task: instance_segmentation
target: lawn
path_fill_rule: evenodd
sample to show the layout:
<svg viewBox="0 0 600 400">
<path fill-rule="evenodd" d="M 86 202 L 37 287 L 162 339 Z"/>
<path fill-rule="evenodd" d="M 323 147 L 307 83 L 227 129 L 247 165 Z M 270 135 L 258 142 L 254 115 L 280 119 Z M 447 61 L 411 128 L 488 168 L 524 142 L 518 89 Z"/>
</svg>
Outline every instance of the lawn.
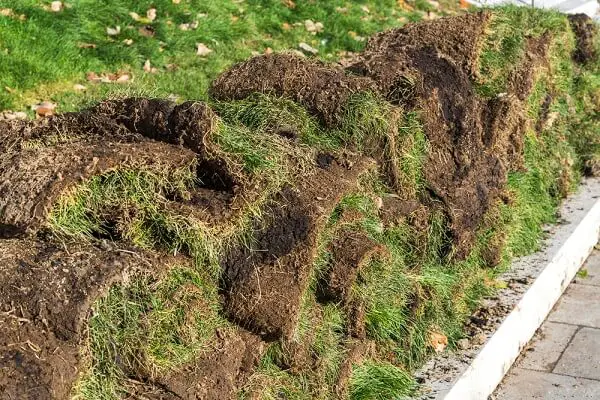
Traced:
<svg viewBox="0 0 600 400">
<path fill-rule="evenodd" d="M 138 1 L 110 0 L 106 1 L 80 0 L 65 2 L 53 12 L 50 1 L 24 0 L 0 0 L 0 110 L 25 110 L 44 100 L 58 104 L 57 111 L 70 111 L 108 96 L 127 94 L 139 94 L 180 99 L 206 99 L 208 83 L 230 65 L 258 53 L 286 50 L 302 51 L 299 45 L 303 43 L 316 50 L 319 58 L 332 61 L 342 59 L 363 48 L 366 37 L 378 31 L 416 21 L 454 12 L 454 2 L 442 3 L 420 0 L 410 2 L 388 0 L 348 2 L 340 0 L 320 1 L 264 0 L 179 0 Z M 122 82 L 94 83 L 91 73 L 111 79 L 124 75 Z"/>
</svg>

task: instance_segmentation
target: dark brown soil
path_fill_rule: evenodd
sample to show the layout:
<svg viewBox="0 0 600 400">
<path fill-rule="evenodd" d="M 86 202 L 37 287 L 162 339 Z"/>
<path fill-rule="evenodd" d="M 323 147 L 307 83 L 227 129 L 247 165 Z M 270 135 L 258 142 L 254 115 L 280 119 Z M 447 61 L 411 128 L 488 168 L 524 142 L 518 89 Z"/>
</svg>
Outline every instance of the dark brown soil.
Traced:
<svg viewBox="0 0 600 400">
<path fill-rule="evenodd" d="M 285 53 L 262 55 L 236 65 L 218 77 L 212 84 L 210 91 L 211 96 L 219 100 L 236 100 L 243 99 L 256 92 L 288 97 L 301 104 L 328 126 L 333 126 L 340 123 L 344 106 L 352 93 L 374 90 L 374 84 L 368 79 L 348 75 L 342 68 L 313 60 L 309 60 L 296 55 Z"/>
<path fill-rule="evenodd" d="M 347 303 L 351 300 L 350 295 L 350 289 L 355 282 L 360 269 L 376 254 L 385 250 L 382 247 L 368 237 L 365 233 L 358 231 L 342 231 L 337 234 L 335 239 L 331 246 L 332 262 L 329 269 L 319 281 L 317 288 L 317 295 L 320 301 L 325 302 Z"/>
<path fill-rule="evenodd" d="M 71 245 L 68 251 L 57 243 L 10 239 L 0 241 L 0 344 L 0 392 L 9 399 L 66 399 L 81 368 L 78 348 L 83 338 L 84 326 L 91 304 L 106 292 L 111 285 L 137 273 L 161 273 L 165 260 L 153 255 L 133 251 L 129 248 L 106 244 L 102 248 L 88 245 Z"/>
<path fill-rule="evenodd" d="M 9 314 L 1 313 L 0 318 L 0 394 L 2 399 L 13 400 L 44 400 L 67 399 L 73 383 L 77 379 L 79 359 L 77 345 L 71 342 L 65 342 L 55 337 L 50 331 L 27 320 L 19 318 Z"/>
<path fill-rule="evenodd" d="M 491 15 L 489 12 L 479 12 L 409 24 L 403 27 L 378 33 L 369 38 L 363 54 L 384 54 L 389 55 L 396 53 L 400 56 L 408 47 L 433 48 L 453 61 L 467 73 L 475 76 L 478 70 L 477 61 L 482 43 L 483 35 L 489 23 Z M 379 83 L 382 79 L 376 79 Z"/>
<path fill-rule="evenodd" d="M 597 59 L 596 51 L 594 43 L 598 28 L 592 19 L 588 16 L 584 14 L 576 14 L 568 16 L 571 27 L 575 34 L 576 38 L 576 50 L 573 55 L 573 59 L 579 63 L 584 64 Z"/>
<path fill-rule="evenodd" d="M 215 344 L 194 362 L 174 372 L 147 380 L 147 384 L 137 389 L 137 396 L 143 395 L 151 399 L 214 400 L 232 400 L 237 398 L 237 391 L 242 387 L 246 380 L 256 367 L 265 349 L 265 345 L 258 336 L 240 330 L 223 332 L 219 333 Z"/>
<path fill-rule="evenodd" d="M 296 326 L 301 298 L 306 288 L 312 263 L 315 256 L 317 235 L 341 197 L 355 187 L 359 176 L 372 166 L 370 159 L 355 159 L 346 166 L 333 162 L 328 168 L 319 170 L 295 187 L 285 187 L 266 208 L 269 212 L 262 221 L 256 221 L 253 241 L 248 245 L 233 247 L 223 260 L 225 309 L 234 321 L 267 340 L 290 336 Z"/>
<path fill-rule="evenodd" d="M 34 233 L 44 225 L 51 207 L 59 196 L 74 186 L 93 176 L 113 170 L 117 167 L 125 168 L 132 167 L 142 167 L 156 170 L 192 168 L 195 163 L 195 154 L 190 151 L 147 140 L 134 143 L 122 143 L 106 140 L 92 144 L 77 142 L 5 153 L 0 162 L 0 237 L 8 237 Z"/>
</svg>

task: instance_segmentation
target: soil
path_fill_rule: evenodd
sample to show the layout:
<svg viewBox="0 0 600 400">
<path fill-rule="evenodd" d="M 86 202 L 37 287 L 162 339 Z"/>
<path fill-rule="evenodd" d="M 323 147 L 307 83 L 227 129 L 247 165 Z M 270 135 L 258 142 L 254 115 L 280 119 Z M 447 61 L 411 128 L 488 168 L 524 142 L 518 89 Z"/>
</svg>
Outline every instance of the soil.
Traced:
<svg viewBox="0 0 600 400">
<path fill-rule="evenodd" d="M 5 153 L 0 161 L 0 237 L 12 237 L 35 233 L 45 224 L 48 214 L 58 197 L 76 185 L 95 175 L 99 175 L 117 168 L 143 167 L 160 171 L 193 168 L 196 158 L 195 154 L 191 151 L 148 140 L 130 143 L 120 143 L 108 139 L 93 143 L 77 142 L 60 144 L 55 146 L 27 149 Z"/>
<path fill-rule="evenodd" d="M 242 330 L 233 330 L 225 332 L 221 332 L 213 346 L 202 355 L 194 362 L 189 364 L 173 373 L 162 375 L 153 379 L 145 377 L 145 385 L 138 386 L 135 391 L 135 396 L 146 396 L 144 398 L 169 400 L 173 399 L 190 400 L 232 400 L 237 398 L 236 394 L 256 367 L 266 347 L 259 337 Z"/>
<path fill-rule="evenodd" d="M 597 35 L 598 28 L 592 19 L 585 14 L 574 14 L 568 16 L 571 27 L 575 34 L 576 38 L 576 50 L 573 55 L 573 59 L 578 63 L 585 64 L 596 59 L 597 55 L 594 43 L 596 33 Z"/>
<path fill-rule="evenodd" d="M 325 64 L 319 61 L 311 60 L 289 53 L 278 54 L 261 55 L 235 65 L 216 79 L 212 84 L 210 91 L 211 96 L 219 100 L 238 100 L 243 99 L 257 92 L 290 98 L 302 105 L 315 115 L 326 125 L 331 127 L 341 123 L 343 107 L 353 93 L 372 90 L 374 86 L 371 80 L 350 75 L 338 66 Z"/>
<path fill-rule="evenodd" d="M 0 391 L 10 399 L 66 399 L 81 369 L 79 347 L 84 337 L 84 325 L 93 302 L 106 293 L 109 287 L 118 282 L 123 282 L 138 273 L 149 272 L 157 274 L 162 271 L 165 259 L 149 253 L 134 252 L 129 247 L 106 243 L 100 247 L 88 245 L 70 245 L 68 251 L 59 243 L 24 240 L 9 239 L 0 241 L 0 279 L 3 283 L 0 290 Z"/>
<path fill-rule="evenodd" d="M 467 74 L 475 76 L 478 70 L 477 60 L 479 55 L 484 33 L 489 24 L 491 15 L 488 11 L 455 16 L 448 18 L 441 18 L 430 21 L 426 21 L 414 24 L 408 24 L 403 27 L 382 32 L 376 34 L 369 39 L 363 53 L 363 57 L 367 54 L 385 54 L 389 55 L 395 53 L 401 54 L 408 47 L 414 47 L 434 48 L 440 53 L 452 60 L 464 70 Z M 376 79 L 379 83 L 382 79 Z"/>
<path fill-rule="evenodd" d="M 316 255 L 316 242 L 318 234 L 334 208 L 344 195 L 356 187 L 359 176 L 373 166 L 373 161 L 365 158 L 356 158 L 343 165 L 335 161 L 327 168 L 318 170 L 314 175 L 307 177 L 295 187 L 285 187 L 265 208 L 270 211 L 263 219 L 254 221 L 254 239 L 249 245 L 236 246 L 229 250 L 222 262 L 223 274 L 223 291 L 226 311 L 235 322 L 267 340 L 289 337 L 293 332 L 297 323 L 302 295 L 306 289 L 312 263 Z"/>
<path fill-rule="evenodd" d="M 347 304 L 351 300 L 350 295 L 350 290 L 357 278 L 360 269 L 377 253 L 381 253 L 384 249 L 368 237 L 365 233 L 358 231 L 345 231 L 337 233 L 335 241 L 331 245 L 332 262 L 329 269 L 318 282 L 317 289 L 317 297 L 322 302 L 331 302 Z"/>
<path fill-rule="evenodd" d="M 76 344 L 58 339 L 48 330 L 29 321 L 3 312 L 0 316 L 0 392 L 5 400 L 42 400 L 67 399 L 73 383 L 77 379 L 79 362 L 78 349 Z"/>
</svg>

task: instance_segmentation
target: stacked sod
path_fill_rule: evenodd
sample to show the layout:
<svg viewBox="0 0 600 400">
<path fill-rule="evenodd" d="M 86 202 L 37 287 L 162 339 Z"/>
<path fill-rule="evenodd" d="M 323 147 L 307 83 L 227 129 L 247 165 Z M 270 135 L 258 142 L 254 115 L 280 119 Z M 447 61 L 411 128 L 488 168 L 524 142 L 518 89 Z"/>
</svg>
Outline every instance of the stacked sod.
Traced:
<svg viewBox="0 0 600 400">
<path fill-rule="evenodd" d="M 463 336 L 463 323 L 512 257 L 536 250 L 543 222 L 552 222 L 559 200 L 575 187 L 582 174 L 596 172 L 600 141 L 600 81 L 594 25 L 583 17 L 512 7 L 410 25 L 373 36 L 353 64 L 345 68 L 285 53 L 255 57 L 224 72 L 210 87 L 210 103 L 139 99 L 108 100 L 86 110 L 32 122 L 13 122 L 0 124 L 0 245 L 5 255 L 0 270 L 6 283 L 0 291 L 3 323 L 0 327 L 0 389 L 14 397 L 99 399 L 140 398 L 180 399 L 273 398 L 318 398 L 387 399 L 410 395 L 416 387 L 411 375 L 433 351 L 432 338 L 446 337 L 451 347 Z"/>
</svg>

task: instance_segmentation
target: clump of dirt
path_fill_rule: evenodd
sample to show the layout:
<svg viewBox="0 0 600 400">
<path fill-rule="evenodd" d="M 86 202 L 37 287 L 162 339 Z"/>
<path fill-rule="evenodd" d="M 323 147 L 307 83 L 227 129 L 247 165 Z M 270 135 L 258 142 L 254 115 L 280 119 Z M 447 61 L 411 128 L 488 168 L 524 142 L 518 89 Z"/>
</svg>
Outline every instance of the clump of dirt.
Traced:
<svg viewBox="0 0 600 400">
<path fill-rule="evenodd" d="M 16 398 L 39 399 L 67 398 L 73 383 L 77 377 L 81 361 L 78 348 L 83 338 L 85 322 L 91 305 L 96 299 L 105 294 L 110 286 L 138 273 L 151 273 L 160 274 L 164 269 L 165 259 L 149 253 L 135 252 L 129 248 L 107 243 L 101 247 L 86 245 L 70 245 L 68 252 L 58 243 L 10 239 L 0 241 L 0 278 L 4 284 L 0 287 L 0 392 Z"/>
<path fill-rule="evenodd" d="M 340 67 L 313 60 L 309 60 L 293 54 L 281 53 L 257 56 L 234 66 L 219 76 L 212 84 L 210 91 L 211 96 L 219 100 L 238 100 L 243 99 L 257 92 L 290 98 L 302 105 L 315 115 L 327 126 L 335 126 L 341 122 L 343 108 L 352 94 L 365 91 L 371 91 L 375 89 L 373 82 L 368 79 L 349 75 Z"/>
<path fill-rule="evenodd" d="M 525 43 L 524 56 L 518 67 L 514 69 L 509 78 L 507 90 L 521 101 L 525 101 L 530 95 L 537 78 L 540 67 L 549 67 L 548 52 L 552 37 L 551 33 L 547 31 L 539 37 L 528 38 Z"/>
<path fill-rule="evenodd" d="M 265 349 L 265 345 L 258 336 L 241 330 L 217 332 L 217 339 L 212 349 L 208 350 L 195 361 L 174 372 L 155 377 L 141 377 L 147 383 L 136 388 L 135 395 L 158 399 L 213 400 L 234 399 L 238 390 L 242 387 L 246 380 L 258 364 Z"/>
<path fill-rule="evenodd" d="M 577 62 L 583 64 L 596 60 L 597 55 L 594 43 L 598 28 L 592 19 L 585 14 L 574 14 L 568 16 L 571 27 L 575 34 L 576 38 L 576 50 L 573 55 L 573 59 Z"/>
<path fill-rule="evenodd" d="M 365 48 L 364 53 L 372 54 L 376 53 L 389 55 L 395 53 L 402 54 L 407 47 L 426 47 L 435 48 L 439 53 L 443 54 L 460 66 L 465 72 L 471 75 L 476 75 L 478 68 L 478 59 L 485 31 L 489 24 L 491 13 L 484 11 L 411 24 L 400 28 L 388 30 L 376 34 L 369 39 Z M 378 82 L 383 81 L 379 77 Z"/>
<path fill-rule="evenodd" d="M 384 97 L 394 104 L 419 111 L 429 147 L 424 173 L 429 197 L 421 200 L 428 204 L 432 201 L 441 201 L 449 218 L 455 253 L 460 258 L 466 256 L 472 247 L 475 233 L 491 204 L 503 193 L 508 171 L 520 166 L 522 154 L 525 117 L 521 100 L 527 97 L 533 85 L 534 71 L 547 52 L 548 36 L 528 42 L 526 59 L 512 82 L 511 88 L 516 93 L 488 101 L 479 97 L 475 91 L 472 78 L 477 70 L 477 60 L 490 16 L 487 12 L 445 19 L 422 24 L 413 24 L 376 35 L 361 55 L 361 60 L 348 68 L 354 72 L 373 79 Z M 410 96 L 406 95 L 407 82 L 411 82 Z"/>
<path fill-rule="evenodd" d="M 114 100 L 102 102 L 87 111 L 91 113 L 101 115 L 133 132 L 148 138 L 167 143 L 177 144 L 193 151 L 198 154 L 205 155 L 206 151 L 206 143 L 211 133 L 215 130 L 218 119 L 216 115 L 206 103 L 190 101 L 177 105 L 169 100 L 138 98 L 128 98 L 121 100 Z"/>
<path fill-rule="evenodd" d="M 319 280 L 317 287 L 317 296 L 321 302 L 326 302 L 347 303 L 350 299 L 350 289 L 355 282 L 360 269 L 376 254 L 385 250 L 364 233 L 359 231 L 345 231 L 337 233 L 335 241 L 331 244 L 332 262 L 329 269 Z"/>
<path fill-rule="evenodd" d="M 225 309 L 235 322 L 268 340 L 290 336 L 296 327 L 302 295 L 307 287 L 311 266 L 315 256 L 317 235 L 342 196 L 356 187 L 359 175 L 367 171 L 372 165 L 372 161 L 364 158 L 350 160 L 344 165 L 335 161 L 327 168 L 319 170 L 295 187 L 286 187 L 264 208 L 270 210 L 263 220 L 254 221 L 254 236 L 250 244 L 233 247 L 223 259 L 222 264 L 223 269 Z"/>
<path fill-rule="evenodd" d="M 92 143 L 77 142 L 59 144 L 51 147 L 27 148 L 12 152 L 5 153 L 0 161 L 0 225 L 0 237 L 9 237 L 34 233 L 43 226 L 51 209 L 58 197 L 76 185 L 93 176 L 113 170 L 118 167 L 125 168 L 143 167 L 160 171 L 164 170 L 171 171 L 193 168 L 197 156 L 191 151 L 148 140 L 130 143 L 121 143 L 108 138 Z"/>
</svg>

